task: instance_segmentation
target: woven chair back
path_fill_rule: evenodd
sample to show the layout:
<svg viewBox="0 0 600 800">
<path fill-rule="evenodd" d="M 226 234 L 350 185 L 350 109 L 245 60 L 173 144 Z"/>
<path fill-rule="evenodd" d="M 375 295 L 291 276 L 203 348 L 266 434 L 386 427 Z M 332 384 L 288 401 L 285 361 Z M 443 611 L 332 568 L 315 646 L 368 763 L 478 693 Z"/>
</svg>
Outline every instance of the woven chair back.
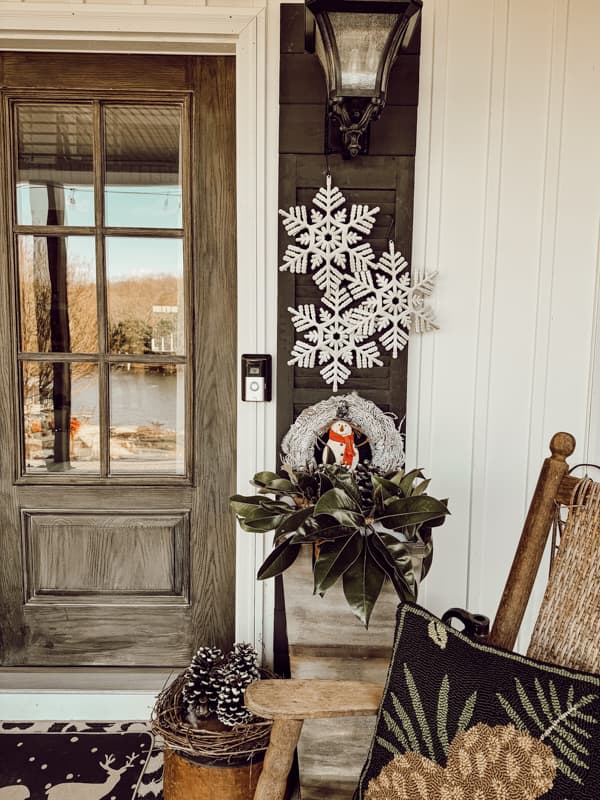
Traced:
<svg viewBox="0 0 600 800">
<path fill-rule="evenodd" d="M 568 516 L 562 532 L 559 549 L 553 562 L 549 580 L 528 651 L 528 655 L 543 660 L 593 672 L 600 672 L 600 485 L 587 477 L 575 483 L 568 509 Z"/>
</svg>

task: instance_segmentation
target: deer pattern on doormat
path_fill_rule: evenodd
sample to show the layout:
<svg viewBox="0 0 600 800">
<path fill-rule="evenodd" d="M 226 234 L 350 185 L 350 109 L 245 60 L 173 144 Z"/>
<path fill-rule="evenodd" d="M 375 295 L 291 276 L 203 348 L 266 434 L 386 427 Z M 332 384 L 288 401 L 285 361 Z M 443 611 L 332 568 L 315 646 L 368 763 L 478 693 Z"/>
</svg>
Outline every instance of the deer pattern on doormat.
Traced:
<svg viewBox="0 0 600 800">
<path fill-rule="evenodd" d="M 129 722 L 109 723 L 97 722 L 15 723 L 5 722 L 0 724 L 0 800 L 157 800 L 162 797 L 162 754 L 145 722 Z"/>
</svg>

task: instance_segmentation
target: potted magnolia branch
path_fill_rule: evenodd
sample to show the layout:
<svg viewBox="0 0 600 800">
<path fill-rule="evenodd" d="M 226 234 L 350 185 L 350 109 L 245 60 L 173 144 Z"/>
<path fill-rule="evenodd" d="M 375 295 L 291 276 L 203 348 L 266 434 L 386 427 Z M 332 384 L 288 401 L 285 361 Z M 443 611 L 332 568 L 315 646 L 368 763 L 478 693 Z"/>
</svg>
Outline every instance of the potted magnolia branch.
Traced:
<svg viewBox="0 0 600 800">
<path fill-rule="evenodd" d="M 402 469 L 385 472 L 364 461 L 352 469 L 338 464 L 324 464 L 300 470 L 283 465 L 283 476 L 272 472 L 259 472 L 251 482 L 259 491 L 253 496 L 235 495 L 229 500 L 243 530 L 254 533 L 274 532 L 274 546 L 256 576 L 261 580 L 281 574 L 295 562 L 302 548 L 308 546 L 312 549 L 313 591 L 322 596 L 340 579 L 346 602 L 366 628 L 387 576 L 401 600 L 416 600 L 419 582 L 424 578 L 431 564 L 433 547 L 431 529 L 442 524 L 448 512 L 447 500 L 440 500 L 427 494 L 429 482 L 418 469 L 405 473 Z"/>
</svg>

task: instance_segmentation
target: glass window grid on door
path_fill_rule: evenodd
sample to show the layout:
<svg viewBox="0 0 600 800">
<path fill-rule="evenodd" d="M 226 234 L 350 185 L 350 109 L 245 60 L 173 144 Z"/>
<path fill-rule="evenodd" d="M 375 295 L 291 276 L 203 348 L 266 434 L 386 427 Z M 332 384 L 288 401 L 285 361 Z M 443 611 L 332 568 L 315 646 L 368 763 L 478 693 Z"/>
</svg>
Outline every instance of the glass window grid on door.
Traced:
<svg viewBox="0 0 600 800">
<path fill-rule="evenodd" d="M 20 403 L 20 476 L 27 481 L 121 480 L 187 479 L 190 475 L 189 425 L 191 356 L 190 320 L 189 217 L 189 110 L 187 97 L 172 101 L 131 96 L 119 99 L 75 98 L 59 101 L 38 96 L 11 100 L 9 107 L 13 163 L 12 223 L 17 340 L 16 355 Z"/>
</svg>

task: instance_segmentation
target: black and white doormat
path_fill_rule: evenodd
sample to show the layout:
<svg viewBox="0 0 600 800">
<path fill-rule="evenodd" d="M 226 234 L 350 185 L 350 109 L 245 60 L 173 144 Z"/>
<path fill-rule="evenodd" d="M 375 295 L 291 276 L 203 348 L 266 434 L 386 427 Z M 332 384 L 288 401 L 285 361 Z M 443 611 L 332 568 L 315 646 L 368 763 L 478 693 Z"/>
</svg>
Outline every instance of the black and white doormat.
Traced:
<svg viewBox="0 0 600 800">
<path fill-rule="evenodd" d="M 162 752 L 156 745 L 146 722 L 80 722 L 0 722 L 0 800 L 162 800 Z"/>
</svg>

